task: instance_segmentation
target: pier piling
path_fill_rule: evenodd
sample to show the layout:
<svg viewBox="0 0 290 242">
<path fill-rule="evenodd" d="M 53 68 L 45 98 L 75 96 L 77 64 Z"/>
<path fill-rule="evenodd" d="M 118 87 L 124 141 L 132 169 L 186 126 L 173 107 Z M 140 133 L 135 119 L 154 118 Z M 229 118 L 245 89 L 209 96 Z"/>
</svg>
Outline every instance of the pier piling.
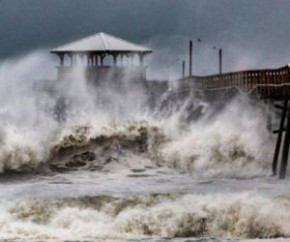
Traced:
<svg viewBox="0 0 290 242">
<path fill-rule="evenodd" d="M 282 108 L 282 113 L 279 127 L 277 141 L 276 140 L 276 145 L 274 154 L 272 166 L 272 174 L 275 175 L 276 175 L 277 169 L 278 160 L 280 151 L 281 143 L 283 135 L 284 130 L 285 121 L 288 105 L 288 101 L 286 98 L 283 103 L 283 107 L 279 106 L 279 108 Z"/>
<path fill-rule="evenodd" d="M 281 179 L 285 179 L 287 166 L 289 152 L 290 138 L 290 114 L 289 107 L 287 107 L 287 124 L 286 131 L 284 139 L 283 149 L 282 153 L 282 157 L 280 169 L 279 178 Z"/>
</svg>

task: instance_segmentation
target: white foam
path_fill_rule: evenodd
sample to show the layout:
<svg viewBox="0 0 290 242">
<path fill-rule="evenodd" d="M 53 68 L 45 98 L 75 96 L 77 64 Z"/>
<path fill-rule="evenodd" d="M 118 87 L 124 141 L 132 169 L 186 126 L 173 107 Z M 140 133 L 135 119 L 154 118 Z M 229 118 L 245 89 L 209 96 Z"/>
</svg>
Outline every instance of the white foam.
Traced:
<svg viewBox="0 0 290 242">
<path fill-rule="evenodd" d="M 63 240 L 72 239 L 77 240 L 102 238 L 107 239 L 114 239 L 139 238 L 151 236 L 175 238 L 180 237 L 209 237 L 224 238 L 228 237 L 235 238 L 270 238 L 290 236 L 289 224 L 290 218 L 290 204 L 288 198 L 282 198 L 272 199 L 253 194 L 243 193 L 239 195 L 214 195 L 154 196 L 145 195 L 123 198 L 117 198 L 101 197 L 49 200 L 32 199 L 9 202 L 1 202 L 0 225 L 0 239 L 54 239 Z"/>
</svg>

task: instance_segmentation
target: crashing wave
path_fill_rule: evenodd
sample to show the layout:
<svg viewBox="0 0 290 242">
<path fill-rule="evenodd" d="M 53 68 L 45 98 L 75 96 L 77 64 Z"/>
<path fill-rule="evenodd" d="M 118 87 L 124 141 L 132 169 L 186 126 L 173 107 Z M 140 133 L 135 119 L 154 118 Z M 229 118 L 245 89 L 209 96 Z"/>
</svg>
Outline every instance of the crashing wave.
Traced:
<svg viewBox="0 0 290 242">
<path fill-rule="evenodd" d="M 152 164 L 188 172 L 194 175 L 205 176 L 237 177 L 242 178 L 269 175 L 273 143 L 273 137 L 266 129 L 264 124 L 265 114 L 261 108 L 254 107 L 245 101 L 243 103 L 239 100 L 228 105 L 226 109 L 213 118 L 199 120 L 195 122 L 184 124 L 175 116 L 157 120 L 149 119 L 141 121 L 113 122 L 109 120 L 100 122 L 92 120 L 84 125 L 80 123 L 76 125 L 68 124 L 58 127 L 43 137 L 27 131 L 9 132 L 5 130 L 6 134 L 2 136 L 2 145 L 0 149 L 0 158 L 1 172 L 10 171 L 16 171 L 20 172 L 47 167 L 56 172 L 83 169 L 94 170 L 101 170 L 109 164 L 118 163 L 118 167 L 125 166 L 132 166 L 126 162 L 134 156 L 136 160 L 144 158 L 149 159 Z M 247 111 L 241 114 L 241 110 L 247 105 Z M 114 165 L 108 165 L 112 170 Z"/>
<path fill-rule="evenodd" d="M 222 194 L 218 195 L 182 195 L 177 194 L 165 195 L 145 195 L 126 197 L 89 197 L 54 199 L 24 199 L 17 201 L 8 201 L 0 203 L 1 211 L 0 215 L 1 233 L 1 238 L 12 239 L 53 239 L 60 240 L 71 239 L 75 240 L 105 238 L 103 239 L 121 239 L 147 237 L 164 237 L 168 238 L 187 237 L 244 238 L 266 238 L 289 237 L 290 205 L 289 198 L 267 198 L 252 194 L 244 193 L 239 195 Z"/>
</svg>

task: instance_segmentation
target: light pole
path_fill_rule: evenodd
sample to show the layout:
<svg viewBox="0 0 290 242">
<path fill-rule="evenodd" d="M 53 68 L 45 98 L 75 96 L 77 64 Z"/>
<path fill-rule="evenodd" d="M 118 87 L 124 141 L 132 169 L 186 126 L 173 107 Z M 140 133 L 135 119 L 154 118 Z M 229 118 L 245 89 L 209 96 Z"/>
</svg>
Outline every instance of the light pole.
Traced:
<svg viewBox="0 0 290 242">
<path fill-rule="evenodd" d="M 222 48 L 220 48 L 219 51 L 219 74 L 222 74 Z"/>
<path fill-rule="evenodd" d="M 223 55 L 222 57 L 223 52 L 222 48 L 219 48 L 218 52 L 219 58 L 219 74 L 222 74 L 222 59 Z M 213 49 L 215 50 L 218 48 L 214 46 Z"/>
<path fill-rule="evenodd" d="M 182 63 L 182 78 L 186 77 L 185 76 L 185 60 L 183 60 Z"/>
<path fill-rule="evenodd" d="M 193 42 L 201 42 L 201 40 L 202 39 L 198 38 L 195 40 L 190 40 L 189 43 L 189 75 L 191 78 L 192 74 L 192 58 L 193 46 Z"/>
</svg>

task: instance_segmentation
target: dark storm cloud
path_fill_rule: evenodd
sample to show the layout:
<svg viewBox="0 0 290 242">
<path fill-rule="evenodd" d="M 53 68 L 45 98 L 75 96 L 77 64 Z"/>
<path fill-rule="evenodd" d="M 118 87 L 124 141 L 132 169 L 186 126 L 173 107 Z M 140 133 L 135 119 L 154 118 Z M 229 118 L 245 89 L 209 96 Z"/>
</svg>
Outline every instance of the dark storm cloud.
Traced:
<svg viewBox="0 0 290 242">
<path fill-rule="evenodd" d="M 52 46 L 65 41 L 101 31 L 112 33 L 137 41 L 145 39 L 160 33 L 170 34 L 176 27 L 176 22 L 181 12 L 180 4 L 176 1 L 165 0 L 166 2 L 162 1 L 108 0 L 29 0 L 5 0 L 0 3 L 0 17 L 1 53 L 5 55 L 15 51 L 29 49 L 41 46 Z"/>
<path fill-rule="evenodd" d="M 290 33 L 289 29 L 290 17 L 290 1 L 286 0 L 174 0 L 35 0 L 0 0 L 0 58 L 6 57 L 38 48 L 54 47 L 72 40 L 101 31 L 111 33 L 136 42 L 145 43 L 161 44 L 179 36 L 182 42 L 194 37 L 202 37 L 204 45 L 210 46 L 214 45 L 223 47 L 228 56 L 229 66 L 233 58 L 238 59 L 243 52 L 255 54 L 257 65 L 280 65 L 290 61 Z"/>
</svg>

